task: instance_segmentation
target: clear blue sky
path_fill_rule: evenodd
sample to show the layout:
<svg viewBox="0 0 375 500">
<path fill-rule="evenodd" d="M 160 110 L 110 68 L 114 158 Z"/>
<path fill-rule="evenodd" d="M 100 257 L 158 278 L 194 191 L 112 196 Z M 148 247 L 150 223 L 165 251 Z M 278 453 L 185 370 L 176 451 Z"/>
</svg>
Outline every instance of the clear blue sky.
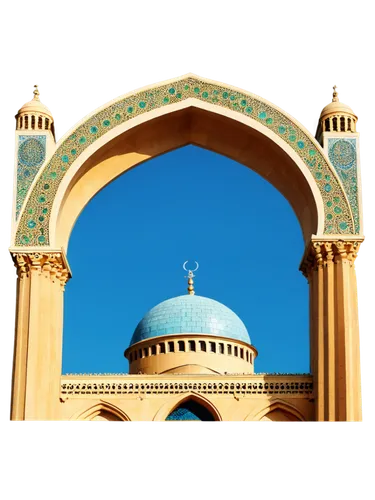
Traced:
<svg viewBox="0 0 375 500">
<path fill-rule="evenodd" d="M 247 327 L 252 342 L 259 352 L 255 365 L 256 372 L 309 372 L 308 283 L 298 269 L 304 248 L 301 230 L 297 219 L 287 200 L 269 183 L 246 167 L 218 154 L 193 146 L 187 146 L 146 162 L 115 180 L 92 199 L 77 220 L 70 239 L 68 257 L 73 273 L 65 291 L 63 373 L 119 373 L 128 371 L 128 365 L 123 353 L 138 322 L 148 310 L 163 300 L 186 293 L 186 280 L 182 265 L 185 260 L 197 260 L 200 266 L 195 279 L 196 293 L 222 302 L 238 314 Z"/>
</svg>

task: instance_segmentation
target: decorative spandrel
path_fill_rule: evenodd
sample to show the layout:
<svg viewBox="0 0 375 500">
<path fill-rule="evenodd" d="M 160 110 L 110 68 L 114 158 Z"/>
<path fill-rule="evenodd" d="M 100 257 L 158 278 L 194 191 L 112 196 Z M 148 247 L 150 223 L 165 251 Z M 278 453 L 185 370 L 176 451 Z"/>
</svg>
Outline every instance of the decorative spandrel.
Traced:
<svg viewBox="0 0 375 500">
<path fill-rule="evenodd" d="M 15 244 L 21 246 L 41 246 L 50 244 L 49 235 L 49 219 L 52 205 L 59 185 L 74 161 L 92 144 L 110 130 L 136 117 L 149 111 L 192 98 L 213 104 L 251 118 L 265 126 L 295 151 L 309 169 L 322 196 L 325 212 L 325 225 L 324 232 L 328 234 L 354 234 L 355 230 L 351 210 L 341 186 L 317 143 L 296 123 L 277 108 L 258 97 L 226 86 L 201 80 L 192 75 L 182 79 L 141 91 L 120 99 L 97 112 L 76 128 L 73 133 L 62 142 L 43 170 L 22 214 L 17 231 Z"/>
</svg>

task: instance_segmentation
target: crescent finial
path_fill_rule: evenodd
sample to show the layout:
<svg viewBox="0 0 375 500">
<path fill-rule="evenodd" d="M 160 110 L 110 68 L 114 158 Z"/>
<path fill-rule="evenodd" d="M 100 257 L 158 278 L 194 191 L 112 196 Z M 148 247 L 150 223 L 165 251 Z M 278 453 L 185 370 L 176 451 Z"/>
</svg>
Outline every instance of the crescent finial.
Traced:
<svg viewBox="0 0 375 500">
<path fill-rule="evenodd" d="M 188 276 L 185 277 L 188 279 L 188 286 L 187 290 L 189 295 L 193 295 L 195 294 L 194 287 L 194 283 L 193 278 L 195 277 L 194 272 L 195 271 L 199 268 L 199 265 L 197 261 L 195 261 L 196 266 L 194 270 L 188 270 L 186 267 L 186 263 L 187 265 L 188 261 L 185 261 L 183 265 L 183 269 L 188 272 Z"/>
</svg>

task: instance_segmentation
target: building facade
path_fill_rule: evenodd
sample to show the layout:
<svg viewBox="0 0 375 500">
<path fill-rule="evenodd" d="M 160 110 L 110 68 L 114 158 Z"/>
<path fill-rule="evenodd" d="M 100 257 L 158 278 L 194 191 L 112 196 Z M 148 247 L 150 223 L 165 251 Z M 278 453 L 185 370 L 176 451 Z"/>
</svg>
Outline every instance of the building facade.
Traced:
<svg viewBox="0 0 375 500">
<path fill-rule="evenodd" d="M 17 270 L 17 305 L 11 413 L 13 420 L 187 420 L 360 421 L 361 413 L 358 315 L 354 261 L 363 238 L 357 117 L 350 107 L 340 102 L 335 87 L 332 102 L 322 110 L 315 138 L 292 117 L 264 99 L 239 89 L 189 74 L 118 98 L 95 111 L 55 144 L 53 114 L 41 103 L 37 87 L 33 99 L 22 107 L 16 115 L 16 145 L 12 239 L 10 251 Z M 143 161 L 187 144 L 194 144 L 232 158 L 254 170 L 274 185 L 290 202 L 300 222 L 305 242 L 305 252 L 301 259 L 301 270 L 308 280 L 310 296 L 310 375 L 256 374 L 254 367 L 257 354 L 245 326 L 235 313 L 211 298 L 201 297 L 194 293 L 193 272 L 189 271 L 188 294 L 159 303 L 141 320 L 125 353 L 130 365 L 129 375 L 61 375 L 64 286 L 72 276 L 66 255 L 71 230 L 80 212 L 96 193 L 115 178 Z M 275 242 L 275 257 L 281 266 L 283 253 L 288 251 L 288 242 Z"/>
</svg>

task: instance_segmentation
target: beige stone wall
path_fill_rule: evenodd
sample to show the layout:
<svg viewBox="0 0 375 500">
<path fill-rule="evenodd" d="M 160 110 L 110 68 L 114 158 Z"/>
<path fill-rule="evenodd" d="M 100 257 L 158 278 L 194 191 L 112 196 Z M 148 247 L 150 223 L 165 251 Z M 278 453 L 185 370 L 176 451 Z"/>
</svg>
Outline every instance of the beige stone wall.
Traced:
<svg viewBox="0 0 375 500">
<path fill-rule="evenodd" d="M 133 420 L 162 421 L 184 400 L 191 398 L 206 407 L 218 420 L 229 421 L 257 421 L 268 415 L 268 420 L 282 420 L 289 421 L 314 420 L 314 404 L 312 392 L 312 376 L 295 375 L 285 376 L 260 375 L 234 376 L 195 375 L 183 376 L 130 376 L 63 376 L 59 407 L 59 420 L 80 419 L 91 420 L 97 417 L 103 419 Z"/>
</svg>

